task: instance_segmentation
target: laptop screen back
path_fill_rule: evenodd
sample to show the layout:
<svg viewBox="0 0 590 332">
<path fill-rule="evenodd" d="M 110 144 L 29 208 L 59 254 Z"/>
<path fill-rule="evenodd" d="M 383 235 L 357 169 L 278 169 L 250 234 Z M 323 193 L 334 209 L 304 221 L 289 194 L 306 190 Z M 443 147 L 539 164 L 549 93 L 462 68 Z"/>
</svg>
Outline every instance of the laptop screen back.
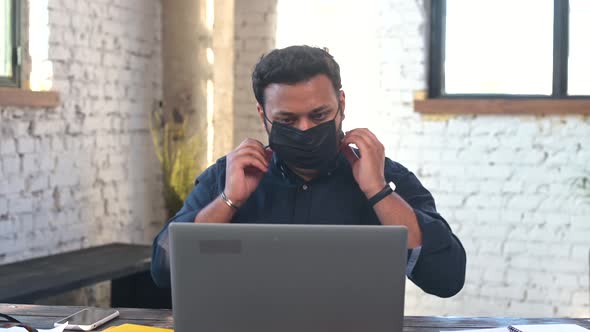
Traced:
<svg viewBox="0 0 590 332">
<path fill-rule="evenodd" d="M 176 332 L 200 331 L 215 332 L 241 331 L 246 332 L 316 332 L 401 331 L 403 322 L 407 231 L 404 227 L 382 226 L 284 225 L 224 224 L 195 224 L 175 223 L 170 225 L 171 237 L 171 271 L 174 323 Z"/>
</svg>

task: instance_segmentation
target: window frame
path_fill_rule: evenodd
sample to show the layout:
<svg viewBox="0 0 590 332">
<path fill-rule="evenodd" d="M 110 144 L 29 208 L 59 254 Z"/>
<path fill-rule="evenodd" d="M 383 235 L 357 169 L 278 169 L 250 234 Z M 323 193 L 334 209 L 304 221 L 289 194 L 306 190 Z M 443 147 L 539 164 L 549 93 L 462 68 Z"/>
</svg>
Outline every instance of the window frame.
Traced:
<svg viewBox="0 0 590 332">
<path fill-rule="evenodd" d="M 467 94 L 449 94 L 444 92 L 445 73 L 444 69 L 446 13 L 446 0 L 431 0 L 430 21 L 429 59 L 428 80 L 428 98 L 433 99 L 512 99 L 516 100 L 545 99 L 590 99 L 590 95 L 567 95 L 568 71 L 569 27 L 569 0 L 554 0 L 553 53 L 553 66 L 552 89 L 551 95 L 522 94 L 495 94 L 489 93 Z"/>
<path fill-rule="evenodd" d="M 21 84 L 22 57 L 21 20 L 21 0 L 11 0 L 11 11 L 10 15 L 11 23 L 11 40 L 12 76 L 0 76 L 0 87 L 11 88 L 20 88 Z"/>
</svg>

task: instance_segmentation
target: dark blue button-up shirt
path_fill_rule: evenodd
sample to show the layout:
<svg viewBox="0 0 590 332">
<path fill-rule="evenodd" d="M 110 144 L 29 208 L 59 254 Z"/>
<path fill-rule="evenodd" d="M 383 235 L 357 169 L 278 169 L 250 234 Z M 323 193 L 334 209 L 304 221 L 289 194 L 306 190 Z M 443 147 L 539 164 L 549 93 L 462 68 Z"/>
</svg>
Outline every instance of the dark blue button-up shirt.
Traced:
<svg viewBox="0 0 590 332">
<path fill-rule="evenodd" d="M 353 177 L 351 167 L 342 154 L 333 169 L 312 180 L 307 182 L 292 172 L 274 157 L 267 172 L 263 177 L 258 187 L 234 215 L 231 223 L 315 224 L 360 225 L 379 225 L 380 221 Z M 407 275 L 414 283 L 426 292 L 443 297 L 448 297 L 458 293 L 464 283 L 466 260 L 465 252 L 459 240 L 452 232 L 446 221 L 437 213 L 433 197 L 421 184 L 414 174 L 398 163 L 385 159 L 385 177 L 387 182 L 393 181 L 396 186 L 396 192 L 413 208 L 422 232 L 422 244 L 420 248 L 408 251 L 408 264 Z M 168 227 L 169 222 L 193 222 L 197 214 L 221 193 L 225 185 L 226 160 L 224 156 L 199 176 L 195 182 L 195 186 L 181 209 L 166 225 L 154 240 L 151 272 L 154 280 L 160 287 L 170 287 L 170 279 Z"/>
</svg>

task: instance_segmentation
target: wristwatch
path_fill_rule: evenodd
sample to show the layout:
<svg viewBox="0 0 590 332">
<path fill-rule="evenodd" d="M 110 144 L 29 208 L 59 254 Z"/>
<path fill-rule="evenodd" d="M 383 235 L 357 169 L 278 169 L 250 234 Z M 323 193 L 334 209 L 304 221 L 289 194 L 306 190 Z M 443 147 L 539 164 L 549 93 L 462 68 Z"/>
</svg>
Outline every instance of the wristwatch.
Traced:
<svg viewBox="0 0 590 332">
<path fill-rule="evenodd" d="M 369 199 L 369 205 L 372 207 L 386 197 L 395 191 L 396 187 L 395 183 L 391 181 L 390 182 L 386 184 L 384 188 Z"/>
</svg>

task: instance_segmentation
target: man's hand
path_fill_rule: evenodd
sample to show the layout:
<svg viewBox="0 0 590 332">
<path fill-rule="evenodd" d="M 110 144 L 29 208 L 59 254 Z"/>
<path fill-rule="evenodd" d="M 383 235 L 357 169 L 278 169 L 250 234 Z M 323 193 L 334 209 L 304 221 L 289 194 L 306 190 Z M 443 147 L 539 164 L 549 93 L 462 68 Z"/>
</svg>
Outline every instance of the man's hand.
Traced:
<svg viewBox="0 0 590 332">
<path fill-rule="evenodd" d="M 273 152 L 269 149 L 265 150 L 263 144 L 256 140 L 248 138 L 241 143 L 236 149 L 227 155 L 225 189 L 225 193 L 228 198 L 238 206 L 242 205 L 249 197 L 259 184 L 263 176 L 268 170 L 269 162 Z"/>
<path fill-rule="evenodd" d="M 360 188 L 365 194 L 369 198 L 376 194 L 384 188 L 386 184 L 384 173 L 384 165 L 385 159 L 384 146 L 370 130 L 365 128 L 361 129 L 354 129 L 347 132 L 342 142 L 342 149 L 344 154 L 350 163 L 353 171 L 353 175 Z M 354 144 L 359 148 L 360 154 L 360 158 L 356 156 L 349 144 Z"/>
</svg>

